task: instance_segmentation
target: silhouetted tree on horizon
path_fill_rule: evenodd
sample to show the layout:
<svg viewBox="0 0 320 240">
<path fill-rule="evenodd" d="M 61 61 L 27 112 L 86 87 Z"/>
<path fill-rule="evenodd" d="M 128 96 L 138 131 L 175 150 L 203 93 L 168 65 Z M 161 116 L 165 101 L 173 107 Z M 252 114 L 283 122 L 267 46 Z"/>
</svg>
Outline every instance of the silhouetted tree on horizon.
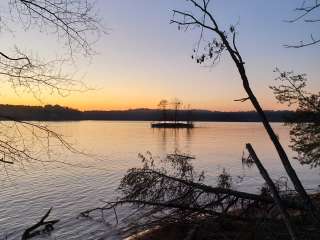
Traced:
<svg viewBox="0 0 320 240">
<path fill-rule="evenodd" d="M 174 111 L 174 122 L 176 123 L 178 120 L 178 112 L 183 103 L 182 102 L 182 101 L 177 98 L 174 98 L 171 103 L 173 107 Z"/>
<path fill-rule="evenodd" d="M 165 99 L 163 99 L 159 102 L 158 107 L 161 109 L 162 113 L 163 121 L 167 121 L 167 110 L 169 109 L 167 109 L 169 102 Z"/>
</svg>

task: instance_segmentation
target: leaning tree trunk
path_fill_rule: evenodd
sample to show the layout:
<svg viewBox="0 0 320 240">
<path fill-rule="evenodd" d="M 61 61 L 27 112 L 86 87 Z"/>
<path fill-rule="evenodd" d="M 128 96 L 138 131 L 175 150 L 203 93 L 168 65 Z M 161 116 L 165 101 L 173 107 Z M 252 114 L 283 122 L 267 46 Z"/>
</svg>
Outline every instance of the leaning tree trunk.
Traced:
<svg viewBox="0 0 320 240">
<path fill-rule="evenodd" d="M 221 31 L 213 15 L 208 10 L 208 5 L 211 0 L 203 1 L 202 5 L 195 0 L 189 0 L 199 10 L 203 13 L 203 18 L 200 20 L 189 12 L 183 12 L 174 10 L 174 15 L 177 14 L 183 17 L 183 21 L 172 20 L 171 23 L 175 23 L 181 26 L 186 26 L 186 28 L 193 26 L 199 26 L 203 29 L 206 29 L 217 34 L 222 42 L 223 47 L 218 45 L 217 55 L 221 53 L 225 48 L 228 51 L 238 70 L 242 79 L 243 87 L 249 97 L 240 100 L 242 101 L 250 100 L 255 109 L 259 115 L 264 126 L 272 142 L 276 149 L 282 163 L 286 171 L 296 190 L 303 200 L 305 206 L 309 209 L 310 213 L 315 219 L 318 224 L 320 222 L 318 210 L 316 209 L 298 177 L 289 160 L 287 155 L 277 137 L 257 99 L 251 89 L 246 73 L 243 60 L 235 44 L 236 34 L 232 25 L 229 31 L 233 33 L 233 39 L 230 39 L 226 32 L 227 31 Z M 212 22 L 213 26 L 207 24 L 206 19 L 208 19 Z M 208 56 L 212 56 L 212 52 L 210 52 Z M 203 36 L 201 33 L 200 40 Z"/>
<path fill-rule="evenodd" d="M 225 36 L 224 33 L 219 31 L 218 33 L 221 39 L 226 47 L 236 66 L 240 74 L 243 83 L 243 87 L 247 94 L 248 94 L 248 98 L 251 102 L 255 109 L 259 115 L 266 131 L 271 140 L 274 145 L 282 163 L 284 167 L 296 190 L 301 197 L 306 207 L 315 220 L 319 223 L 319 216 L 318 211 L 312 202 L 309 196 L 305 190 L 302 184 L 290 162 L 287 155 L 280 142 L 277 136 L 271 126 L 261 106 L 256 97 L 251 89 L 246 73 L 244 65 L 245 64 L 242 59 L 237 49 L 233 50 Z"/>
<path fill-rule="evenodd" d="M 281 214 L 284 222 L 290 235 L 292 240 L 296 240 L 298 239 L 295 232 L 293 227 L 290 221 L 290 217 L 285 206 L 273 181 L 264 167 L 260 160 L 257 156 L 251 144 L 246 144 L 246 147 L 249 153 L 256 165 L 261 175 L 262 176 L 269 187 L 272 196 L 275 202 L 276 203 Z"/>
</svg>

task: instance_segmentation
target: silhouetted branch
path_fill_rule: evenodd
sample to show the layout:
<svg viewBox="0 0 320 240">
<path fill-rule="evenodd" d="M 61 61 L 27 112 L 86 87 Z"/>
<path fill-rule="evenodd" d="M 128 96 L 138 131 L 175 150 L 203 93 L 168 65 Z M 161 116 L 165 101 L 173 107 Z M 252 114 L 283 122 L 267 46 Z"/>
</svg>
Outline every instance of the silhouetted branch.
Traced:
<svg viewBox="0 0 320 240">
<path fill-rule="evenodd" d="M 16 14 L 27 30 L 33 25 L 37 25 L 42 30 L 52 31 L 58 35 L 60 39 L 64 39 L 72 54 L 76 49 L 81 48 L 85 54 L 89 55 L 93 53 L 91 46 L 96 39 L 92 39 L 93 35 L 98 39 L 99 33 L 102 29 L 97 16 L 94 12 L 94 2 L 90 0 L 74 0 L 70 1 L 66 0 L 9 0 L 11 12 L 15 18 Z"/>
<path fill-rule="evenodd" d="M 16 19 L 23 24 L 26 30 L 34 26 L 38 26 L 41 31 L 47 31 L 56 34 L 58 38 L 65 41 L 70 51 L 71 57 L 74 51 L 83 52 L 87 55 L 93 54 L 92 44 L 96 41 L 93 36 L 98 36 L 103 29 L 101 28 L 100 21 L 94 12 L 94 3 L 90 0 L 74 0 L 70 1 L 64 0 L 8 0 L 11 15 L 12 19 Z M 37 99 L 41 99 L 41 92 L 48 94 L 56 93 L 63 96 L 67 94 L 71 91 L 83 91 L 88 89 L 83 83 L 74 80 L 66 74 L 62 74 L 61 67 L 64 64 L 65 60 L 43 61 L 21 52 L 17 47 L 12 55 L 0 51 L 0 75 L 10 83 L 14 90 L 21 88 L 33 94 Z"/>
<path fill-rule="evenodd" d="M 295 9 L 295 11 L 299 12 L 300 14 L 296 17 L 291 20 L 289 20 L 287 21 L 293 23 L 298 21 L 302 19 L 307 22 L 311 22 L 320 21 L 316 19 L 315 20 L 309 19 L 304 19 L 304 18 L 312 13 L 317 10 L 320 6 L 320 2 L 317 0 L 311 0 L 313 1 L 308 0 L 304 0 L 301 6 Z"/>
<path fill-rule="evenodd" d="M 298 21 L 302 20 L 307 23 L 316 23 L 320 21 L 320 17 L 316 18 L 309 18 L 309 16 L 313 14 L 318 10 L 320 9 L 320 4 L 319 0 L 304 0 L 301 5 L 301 6 L 295 9 L 296 12 L 298 12 L 298 16 L 290 20 L 287 20 L 287 22 L 292 23 L 298 22 Z M 302 41 L 301 40 L 299 44 L 288 44 L 284 45 L 285 47 L 290 48 L 300 48 L 319 44 L 320 43 L 320 39 L 314 37 L 311 33 L 310 37 L 310 41 L 306 42 Z"/>
<path fill-rule="evenodd" d="M 234 101 L 244 102 L 248 100 L 250 100 L 250 98 L 248 97 L 244 97 L 246 98 L 236 99 Z"/>
<path fill-rule="evenodd" d="M 316 39 L 312 36 L 314 35 L 310 35 L 310 37 L 311 41 L 306 43 L 302 41 L 300 41 L 300 44 L 294 45 L 285 44 L 284 47 L 289 48 L 299 48 L 306 47 L 319 44 L 320 43 L 320 39 Z"/>
<path fill-rule="evenodd" d="M 31 239 L 33 237 L 39 235 L 43 232 L 49 233 L 50 232 L 54 229 L 53 225 L 60 221 L 58 220 L 46 221 L 46 220 L 49 216 L 51 212 L 52 208 L 50 208 L 45 215 L 41 218 L 39 222 L 25 230 L 23 234 L 22 239 L 23 240 Z M 44 226 L 44 230 L 36 230 L 41 227 Z"/>
<path fill-rule="evenodd" d="M 3 58 L 0 57 L 0 76 L 9 83 L 14 91 L 22 90 L 32 94 L 37 99 L 41 102 L 41 94 L 57 94 L 61 96 L 65 96 L 72 92 L 81 92 L 89 89 L 80 81 L 75 80 L 65 74 L 62 73 L 61 68 L 64 62 L 63 60 L 57 60 L 44 63 L 39 60 L 31 58 L 21 52 L 20 50 L 16 49 L 16 53 L 14 57 L 9 57 L 2 53 Z"/>
<path fill-rule="evenodd" d="M 81 92 L 89 89 L 80 81 L 74 80 L 70 74 L 63 73 L 62 69 L 68 58 L 73 59 L 74 52 L 82 53 L 86 56 L 90 56 L 95 53 L 92 47 L 103 30 L 94 8 L 94 1 L 88 0 L 7 0 L 8 7 L 8 11 L 2 11 L 0 16 L 2 24 L 7 24 L 2 21 L 10 21 L 5 14 L 11 14 L 11 21 L 15 21 L 23 25 L 24 29 L 28 30 L 33 27 L 37 27 L 41 32 L 52 33 L 56 35 L 58 40 L 62 40 L 66 45 L 70 54 L 63 58 L 50 61 L 45 61 L 28 53 L 23 52 L 16 47 L 11 53 L 0 51 L 0 76 L 3 82 L 7 83 L 11 86 L 12 90 L 18 93 L 22 92 L 31 94 L 40 102 L 44 94 L 49 95 L 56 94 L 60 96 L 65 96 L 74 91 Z M 36 146 L 28 146 L 27 141 L 28 138 L 34 140 L 46 150 L 49 155 L 51 150 L 51 141 L 55 141 L 67 149 L 73 152 L 79 152 L 66 142 L 61 134 L 55 132 L 43 124 L 19 121 L 10 117 L 0 116 L 3 119 L 12 121 L 1 122 L 3 129 L 0 136 L 0 154 L 2 158 L 1 162 L 6 164 L 20 162 L 22 165 L 24 161 L 45 161 L 37 158 L 33 149 Z"/>
<path fill-rule="evenodd" d="M 0 162 L 11 165 L 19 162 L 22 166 L 28 162 L 57 162 L 68 165 L 73 165 L 65 161 L 51 160 L 50 156 L 54 150 L 57 151 L 57 146 L 58 146 L 72 153 L 76 154 L 89 155 L 73 147 L 69 142 L 65 140 L 64 136 L 56 131 L 54 131 L 44 124 L 19 120 L 11 117 L 0 115 L 0 119 L 5 120 L 1 122 L 2 134 L 0 138 L 0 154 L 2 158 Z M 40 158 L 36 155 L 45 150 L 49 160 L 45 160 L 44 155 Z"/>
<path fill-rule="evenodd" d="M 15 163 L 11 161 L 7 161 L 2 158 L 1 160 L 0 158 L 0 162 L 2 162 L 6 164 L 13 164 Z"/>
<path fill-rule="evenodd" d="M 0 52 L 0 55 L 8 60 L 13 61 L 20 61 L 24 60 L 25 61 L 29 64 L 31 65 L 30 59 L 26 56 L 25 56 L 14 58 L 11 57 L 2 52 Z"/>
<path fill-rule="evenodd" d="M 306 74 L 295 74 L 291 71 L 292 72 L 281 71 L 277 68 L 275 71 L 280 75 L 275 79 L 282 83 L 278 86 L 270 86 L 270 87 L 275 95 L 277 100 L 281 103 L 287 103 L 289 107 L 290 105 L 298 103 L 299 107 L 303 108 L 303 106 L 309 106 L 308 111 L 316 112 L 320 112 L 320 107 L 318 103 L 313 98 L 317 95 L 309 93 L 305 90 L 307 81 Z"/>
</svg>

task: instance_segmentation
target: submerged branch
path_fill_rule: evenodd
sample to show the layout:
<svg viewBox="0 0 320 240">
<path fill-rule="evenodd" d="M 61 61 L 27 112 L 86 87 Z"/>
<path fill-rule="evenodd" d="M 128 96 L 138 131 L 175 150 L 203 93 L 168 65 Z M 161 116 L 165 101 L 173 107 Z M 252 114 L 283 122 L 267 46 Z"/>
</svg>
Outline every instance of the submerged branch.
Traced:
<svg viewBox="0 0 320 240">
<path fill-rule="evenodd" d="M 24 231 L 23 235 L 21 240 L 27 240 L 39 235 L 42 233 L 49 233 L 54 229 L 53 225 L 60 221 L 59 220 L 55 220 L 47 221 L 46 220 L 49 216 L 51 212 L 52 208 L 50 208 L 47 212 L 40 220 L 40 221 L 35 224 Z M 37 230 L 41 227 L 45 227 L 44 228 L 43 230 Z"/>
</svg>

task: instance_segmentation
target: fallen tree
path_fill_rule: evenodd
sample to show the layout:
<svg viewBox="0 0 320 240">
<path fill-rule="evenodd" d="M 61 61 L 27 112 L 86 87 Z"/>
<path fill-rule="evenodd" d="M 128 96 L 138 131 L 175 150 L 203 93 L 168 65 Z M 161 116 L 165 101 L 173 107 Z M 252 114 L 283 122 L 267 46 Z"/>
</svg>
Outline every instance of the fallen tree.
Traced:
<svg viewBox="0 0 320 240">
<path fill-rule="evenodd" d="M 314 231 L 305 231 L 306 222 L 301 226 L 300 221 L 306 221 L 304 205 L 295 195 L 285 193 L 274 187 L 273 191 L 268 191 L 261 194 L 255 194 L 238 191 L 232 188 L 231 177 L 225 171 L 217 178 L 217 185 L 213 187 L 206 184 L 204 173 L 197 173 L 194 169 L 191 162 L 193 157 L 179 153 L 168 154 L 164 159 L 155 159 L 150 153 L 146 156 L 140 155 L 143 166 L 139 168 L 131 168 L 123 178 L 118 189 L 120 197 L 114 201 L 106 202 L 104 206 L 88 210 L 81 213 L 81 217 L 90 217 L 93 212 L 101 211 L 103 217 L 105 212 L 114 211 L 117 223 L 119 220 L 117 214 L 117 208 L 125 205 L 135 210 L 133 214 L 129 214 L 124 220 L 130 224 L 120 229 L 124 236 L 129 236 L 135 233 L 147 230 L 174 226 L 178 229 L 185 225 L 192 229 L 196 229 L 199 234 L 215 234 L 228 234 L 220 227 L 221 223 L 226 221 L 232 225 L 247 226 L 241 230 L 237 226 L 237 231 L 228 233 L 230 239 L 235 239 L 235 234 L 258 233 L 259 238 L 251 239 L 268 239 L 270 235 L 265 227 L 282 226 L 278 233 L 286 239 L 300 239 L 292 236 L 307 234 L 313 240 Z M 294 231 L 286 231 L 286 226 L 289 230 L 292 222 L 299 223 L 299 229 L 295 224 Z M 210 226 L 206 230 L 197 227 L 200 223 Z M 298 213 L 299 217 L 293 217 L 288 214 L 292 212 Z M 272 196 L 276 192 L 278 196 L 277 202 Z M 261 236 L 262 231 L 266 236 Z M 252 158 L 252 153 L 248 156 Z"/>
</svg>

